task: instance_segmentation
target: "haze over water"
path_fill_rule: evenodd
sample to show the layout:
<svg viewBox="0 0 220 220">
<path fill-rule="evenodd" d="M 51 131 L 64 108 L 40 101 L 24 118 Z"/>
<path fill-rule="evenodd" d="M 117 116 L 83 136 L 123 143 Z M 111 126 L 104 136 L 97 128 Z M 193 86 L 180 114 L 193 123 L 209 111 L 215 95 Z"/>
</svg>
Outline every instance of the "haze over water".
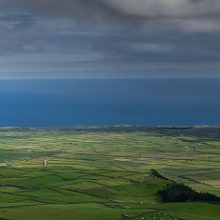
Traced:
<svg viewBox="0 0 220 220">
<path fill-rule="evenodd" d="M 130 80 L 126 79 L 117 80 L 101 79 L 93 80 L 86 79 L 80 80 L 0 80 L 0 126 L 63 126 L 86 125 L 138 124 L 147 125 L 187 125 L 220 124 L 220 101 L 219 97 L 220 91 L 220 79 L 135 79 Z"/>
</svg>

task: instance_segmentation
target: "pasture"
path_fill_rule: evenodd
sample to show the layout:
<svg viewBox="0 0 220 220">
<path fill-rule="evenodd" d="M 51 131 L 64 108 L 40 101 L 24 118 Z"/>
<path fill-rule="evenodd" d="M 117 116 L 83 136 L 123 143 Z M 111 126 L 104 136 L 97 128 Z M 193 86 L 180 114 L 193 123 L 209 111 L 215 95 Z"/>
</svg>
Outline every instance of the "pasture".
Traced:
<svg viewBox="0 0 220 220">
<path fill-rule="evenodd" d="M 220 197 L 220 127 L 178 127 L 156 128 L 120 126 L 111 127 L 81 127 L 61 129 L 19 128 L 0 128 L 0 219 L 5 220 L 116 220 L 142 220 L 146 219 L 163 220 L 218 220 L 220 215 L 220 204 L 216 203 L 197 202 L 163 203 L 156 193 L 170 182 L 183 183 L 198 192 L 207 192 Z M 47 158 L 49 167 L 43 169 L 43 162 Z M 162 177 L 157 177 L 152 174 L 152 170 L 156 170 Z"/>
</svg>

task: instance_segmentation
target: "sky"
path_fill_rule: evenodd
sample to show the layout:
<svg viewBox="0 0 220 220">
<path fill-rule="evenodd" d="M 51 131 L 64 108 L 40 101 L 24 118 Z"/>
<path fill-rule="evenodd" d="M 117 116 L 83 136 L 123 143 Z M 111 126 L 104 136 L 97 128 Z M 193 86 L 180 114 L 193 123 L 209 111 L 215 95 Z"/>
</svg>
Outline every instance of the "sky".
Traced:
<svg viewBox="0 0 220 220">
<path fill-rule="evenodd" d="M 188 78 L 203 78 L 220 77 L 220 40 L 220 0 L 214 0 L 84 0 L 0 0 L 0 79 L 83 78 Z"/>
</svg>

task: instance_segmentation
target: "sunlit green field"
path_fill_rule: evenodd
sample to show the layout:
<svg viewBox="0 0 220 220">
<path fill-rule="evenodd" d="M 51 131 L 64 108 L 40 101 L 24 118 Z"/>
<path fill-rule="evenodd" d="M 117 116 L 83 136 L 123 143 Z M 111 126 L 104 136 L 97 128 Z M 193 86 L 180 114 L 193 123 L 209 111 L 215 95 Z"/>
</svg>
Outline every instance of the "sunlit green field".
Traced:
<svg viewBox="0 0 220 220">
<path fill-rule="evenodd" d="M 17 220 L 123 220 L 165 219 L 216 220 L 220 219 L 220 204 L 200 202 L 172 203 L 163 203 L 156 193 L 172 181 L 185 184 L 200 192 L 208 192 L 220 197 L 220 128 L 214 127 L 180 128 L 154 128 L 132 127 L 110 127 L 96 128 L 46 129 L 27 129 L 5 128 L 0 129 L 0 219 Z M 151 172 L 153 168 L 165 178 L 154 177 Z M 48 159 L 48 168 L 43 168 L 43 159 Z"/>
</svg>

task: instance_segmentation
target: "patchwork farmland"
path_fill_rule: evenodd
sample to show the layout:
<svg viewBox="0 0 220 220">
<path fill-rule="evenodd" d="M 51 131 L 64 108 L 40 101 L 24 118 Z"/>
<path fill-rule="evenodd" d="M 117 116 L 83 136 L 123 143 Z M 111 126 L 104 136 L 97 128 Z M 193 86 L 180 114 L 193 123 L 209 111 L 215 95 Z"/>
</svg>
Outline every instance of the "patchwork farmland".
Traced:
<svg viewBox="0 0 220 220">
<path fill-rule="evenodd" d="M 181 183 L 191 188 L 197 192 L 208 193 L 220 198 L 220 127 L 168 127 L 161 128 L 118 126 L 112 127 L 80 127 L 64 129 L 6 128 L 0 128 L 0 219 L 7 220 L 64 220 L 128 220 L 161 219 L 168 220 L 172 219 L 207 220 L 218 220 L 220 215 L 220 206 L 218 202 L 197 201 L 177 202 L 163 202 L 157 192 L 172 183 Z M 42 163 L 47 160 L 47 167 Z"/>
</svg>

